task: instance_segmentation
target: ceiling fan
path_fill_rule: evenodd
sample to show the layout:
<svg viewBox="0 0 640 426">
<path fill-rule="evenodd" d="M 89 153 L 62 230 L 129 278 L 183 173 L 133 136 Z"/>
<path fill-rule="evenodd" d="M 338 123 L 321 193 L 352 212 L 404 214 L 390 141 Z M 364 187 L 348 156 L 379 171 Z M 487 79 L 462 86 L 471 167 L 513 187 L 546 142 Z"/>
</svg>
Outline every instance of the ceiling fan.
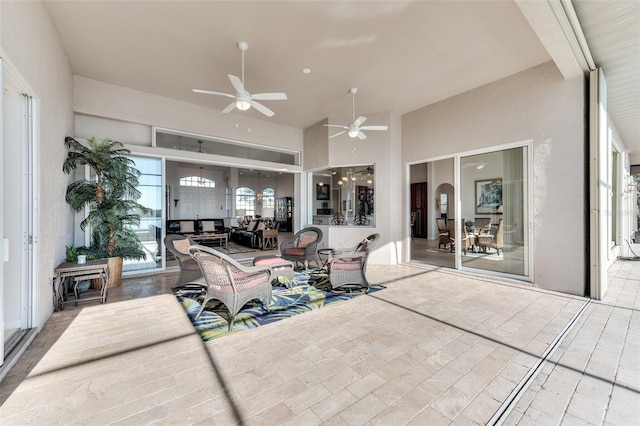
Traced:
<svg viewBox="0 0 640 426">
<path fill-rule="evenodd" d="M 352 88 L 348 91 L 352 94 L 352 123 L 347 126 L 324 124 L 328 127 L 335 127 L 345 129 L 328 137 L 333 138 L 342 134 L 347 133 L 349 137 L 353 138 L 357 137 L 361 140 L 366 139 L 366 135 L 361 130 L 387 130 L 389 126 L 383 125 L 375 125 L 361 126 L 368 119 L 363 116 L 359 116 L 357 120 L 355 118 L 355 95 L 357 92 L 357 88 Z"/>
<path fill-rule="evenodd" d="M 272 117 L 275 113 L 265 106 L 255 101 L 258 100 L 287 100 L 286 93 L 267 93 L 251 94 L 245 89 L 244 82 L 244 54 L 248 48 L 248 43 L 240 41 L 237 45 L 242 54 L 242 79 L 230 74 L 228 76 L 231 83 L 236 91 L 235 95 L 220 92 L 198 89 L 193 89 L 193 92 L 198 93 L 222 96 L 228 97 L 235 100 L 221 111 L 227 114 L 237 108 L 242 111 L 248 110 L 251 106 L 268 117 Z"/>
</svg>

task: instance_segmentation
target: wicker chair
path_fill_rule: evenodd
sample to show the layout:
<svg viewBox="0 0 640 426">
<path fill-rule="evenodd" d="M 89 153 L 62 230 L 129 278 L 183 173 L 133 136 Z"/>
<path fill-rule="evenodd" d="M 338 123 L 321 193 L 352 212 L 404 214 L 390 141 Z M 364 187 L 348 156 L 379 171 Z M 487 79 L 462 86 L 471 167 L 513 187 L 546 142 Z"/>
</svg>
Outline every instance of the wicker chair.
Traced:
<svg viewBox="0 0 640 426">
<path fill-rule="evenodd" d="M 366 278 L 366 269 L 369 253 L 380 238 L 379 234 L 371 234 L 354 247 L 346 249 L 333 249 L 329 260 L 326 265 L 332 290 L 345 290 L 349 291 L 355 289 L 361 290 L 362 289 L 368 290 L 369 284 Z"/>
<path fill-rule="evenodd" d="M 194 245 L 189 248 L 190 254 L 200 267 L 206 283 L 206 293 L 200 309 L 195 319 L 199 318 L 210 300 L 217 300 L 223 303 L 229 312 L 228 325 L 228 331 L 232 329 L 235 317 L 245 304 L 254 299 L 265 298 L 264 307 L 269 312 L 269 301 L 271 300 L 272 288 L 271 284 L 272 272 L 270 266 L 256 266 L 250 267 L 241 265 L 229 256 L 209 247 L 198 245 Z"/>
<path fill-rule="evenodd" d="M 478 245 L 484 253 L 486 251 L 487 247 L 496 248 L 498 256 L 500 254 L 500 250 L 503 250 L 503 220 L 500 218 L 495 234 L 482 234 L 477 237 Z"/>
<path fill-rule="evenodd" d="M 187 237 L 180 234 L 169 234 L 164 239 L 164 243 L 167 249 L 174 257 L 177 261 L 180 268 L 180 273 L 176 283 L 172 288 L 173 291 L 182 290 L 202 290 L 205 286 L 202 280 L 202 274 L 200 268 L 195 260 L 189 255 L 189 247 L 194 243 Z"/>
<path fill-rule="evenodd" d="M 292 240 L 281 244 L 280 249 L 281 257 L 286 260 L 296 263 L 296 264 L 300 262 L 304 264 L 305 270 L 308 269 L 308 262 L 314 260 L 319 267 L 317 256 L 317 247 L 323 237 L 323 233 L 319 228 L 313 227 L 308 227 L 302 229 L 295 234 Z"/>
</svg>

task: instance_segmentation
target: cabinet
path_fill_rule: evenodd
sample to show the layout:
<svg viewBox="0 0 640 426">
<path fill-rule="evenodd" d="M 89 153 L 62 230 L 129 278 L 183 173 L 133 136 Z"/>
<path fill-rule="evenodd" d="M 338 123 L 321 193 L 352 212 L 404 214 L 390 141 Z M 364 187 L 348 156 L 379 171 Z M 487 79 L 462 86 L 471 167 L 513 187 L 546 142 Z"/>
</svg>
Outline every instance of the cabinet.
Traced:
<svg viewBox="0 0 640 426">
<path fill-rule="evenodd" d="M 280 231 L 287 232 L 291 232 L 293 228 L 292 224 L 293 206 L 293 201 L 292 197 L 279 197 L 281 198 L 276 198 L 274 215 L 274 219 L 275 225 Z"/>
</svg>

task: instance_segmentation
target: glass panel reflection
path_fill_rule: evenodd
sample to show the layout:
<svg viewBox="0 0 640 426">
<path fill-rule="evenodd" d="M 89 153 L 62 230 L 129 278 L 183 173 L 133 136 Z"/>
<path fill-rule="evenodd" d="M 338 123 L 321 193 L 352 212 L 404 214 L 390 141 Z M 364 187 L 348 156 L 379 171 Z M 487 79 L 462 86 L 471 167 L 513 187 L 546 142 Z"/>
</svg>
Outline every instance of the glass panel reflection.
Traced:
<svg viewBox="0 0 640 426">
<path fill-rule="evenodd" d="M 311 201 L 312 223 L 322 225 L 345 226 L 375 226 L 375 173 L 373 164 L 362 166 L 340 167 L 314 172 L 312 176 Z"/>
</svg>

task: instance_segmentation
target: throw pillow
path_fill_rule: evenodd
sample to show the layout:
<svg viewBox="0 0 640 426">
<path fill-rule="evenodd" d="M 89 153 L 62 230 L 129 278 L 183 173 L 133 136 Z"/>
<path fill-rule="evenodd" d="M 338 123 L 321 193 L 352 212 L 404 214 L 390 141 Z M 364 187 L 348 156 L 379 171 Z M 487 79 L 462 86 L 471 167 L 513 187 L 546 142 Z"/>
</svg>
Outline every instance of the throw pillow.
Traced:
<svg viewBox="0 0 640 426">
<path fill-rule="evenodd" d="M 202 223 L 202 231 L 205 232 L 215 232 L 215 222 L 213 221 L 208 220 L 204 220 L 200 223 Z"/>
<path fill-rule="evenodd" d="M 179 252 L 185 254 L 189 255 L 189 248 L 191 244 L 189 240 L 185 238 L 186 239 L 178 240 L 174 240 L 173 243 L 174 248 Z"/>
<path fill-rule="evenodd" d="M 256 230 L 259 231 L 264 230 L 266 228 L 264 222 L 260 221 L 257 226 Z"/>
<path fill-rule="evenodd" d="M 316 236 L 314 235 L 303 234 L 300 237 L 298 245 L 299 248 L 305 248 L 310 244 L 316 241 Z"/>
<path fill-rule="evenodd" d="M 193 233 L 194 231 L 194 225 L 193 221 L 180 221 L 180 233 Z"/>
</svg>

